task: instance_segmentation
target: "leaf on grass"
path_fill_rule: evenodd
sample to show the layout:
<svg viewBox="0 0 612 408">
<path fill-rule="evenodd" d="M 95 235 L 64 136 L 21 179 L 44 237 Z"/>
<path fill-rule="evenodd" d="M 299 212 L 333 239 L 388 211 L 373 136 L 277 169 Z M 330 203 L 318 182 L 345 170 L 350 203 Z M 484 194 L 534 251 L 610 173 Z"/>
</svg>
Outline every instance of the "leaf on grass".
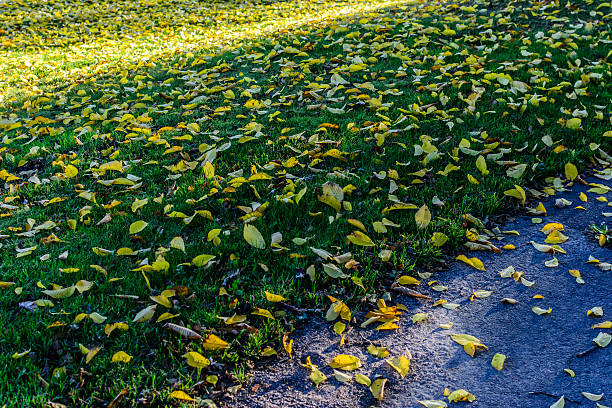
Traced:
<svg viewBox="0 0 612 408">
<path fill-rule="evenodd" d="M 195 257 L 192 261 L 193 265 L 194 265 L 199 268 L 205 266 L 216 257 L 213 255 L 202 254 Z"/>
<path fill-rule="evenodd" d="M 111 360 L 113 363 L 117 363 L 121 362 L 122 363 L 129 363 L 133 357 L 123 351 L 118 351 L 113 355 Z"/>
<path fill-rule="evenodd" d="M 565 164 L 565 176 L 567 180 L 572 181 L 578 176 L 578 171 L 575 165 L 569 162 Z"/>
<path fill-rule="evenodd" d="M 196 400 L 194 399 L 186 393 L 182 391 L 178 390 L 174 391 L 170 394 L 171 398 L 182 401 L 193 402 Z"/>
<path fill-rule="evenodd" d="M 434 232 L 431 238 L 431 242 L 433 246 L 439 247 L 443 246 L 448 240 L 448 236 L 443 233 L 439 232 Z"/>
<path fill-rule="evenodd" d="M 265 291 L 265 295 L 267 300 L 274 303 L 286 301 L 287 299 L 280 295 L 275 294 Z"/>
<path fill-rule="evenodd" d="M 130 225 L 129 229 L 129 233 L 132 234 L 136 234 L 140 232 L 145 229 L 148 225 L 148 223 L 144 221 L 140 220 L 135 222 Z"/>
<path fill-rule="evenodd" d="M 194 351 L 191 351 L 184 354 L 183 357 L 185 358 L 188 365 L 197 369 L 200 370 L 210 365 L 210 360 L 199 353 Z"/>
<path fill-rule="evenodd" d="M 420 230 L 424 229 L 430 224 L 431 220 L 431 213 L 427 205 L 424 204 L 423 206 L 418 209 L 414 216 L 417 226 Z"/>
<path fill-rule="evenodd" d="M 133 319 L 133 322 L 144 322 L 149 320 L 153 317 L 157 305 L 151 305 L 139 311 Z"/>
<path fill-rule="evenodd" d="M 505 195 L 516 198 L 524 205 L 526 200 L 526 196 L 525 192 L 523 188 L 515 184 L 515 188 L 504 191 L 504 195 Z"/>
<path fill-rule="evenodd" d="M 360 231 L 354 231 L 354 232 L 347 236 L 347 240 L 356 245 L 369 247 L 375 245 L 373 241 L 365 234 Z"/>
<path fill-rule="evenodd" d="M 260 249 L 265 249 L 266 243 L 262 235 L 256 227 L 250 224 L 245 224 L 243 230 L 243 236 L 246 242 L 255 248 Z"/>
<path fill-rule="evenodd" d="M 186 327 L 171 323 L 165 323 L 164 327 L 173 332 L 178 334 L 182 337 L 188 339 L 201 339 L 202 337 L 200 334 Z"/>
</svg>

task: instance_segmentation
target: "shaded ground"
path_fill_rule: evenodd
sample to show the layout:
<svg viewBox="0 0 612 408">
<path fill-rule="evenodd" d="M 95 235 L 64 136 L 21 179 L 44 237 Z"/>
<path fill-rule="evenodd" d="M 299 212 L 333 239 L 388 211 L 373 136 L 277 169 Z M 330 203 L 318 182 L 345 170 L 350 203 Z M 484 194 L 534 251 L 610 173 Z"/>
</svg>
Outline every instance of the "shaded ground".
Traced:
<svg viewBox="0 0 612 408">
<path fill-rule="evenodd" d="M 610 212 L 610 206 L 595 199 L 598 195 L 587 192 L 588 202 L 581 202 L 578 197 L 588 186 L 578 185 L 562 196 L 574 203 L 563 209 L 554 208 L 554 199 L 544 203 L 549 213 L 540 224 L 533 224 L 530 217 L 520 217 L 508 223 L 503 229 L 520 231 L 520 235 L 506 240 L 516 246 L 516 250 L 505 251 L 501 254 L 475 252 L 484 263 L 486 271 L 480 271 L 462 263 L 455 263 L 450 270 L 431 277 L 449 288 L 445 293 L 429 292 L 434 301 L 442 298 L 462 305 L 457 310 L 449 310 L 412 298 L 393 295 L 393 300 L 407 306 L 411 312 L 402 316 L 398 330 L 387 332 L 355 328 L 342 348 L 338 347 L 340 337 L 331 330 L 332 324 L 319 318 L 294 334 L 294 358 L 260 368 L 233 406 L 246 407 L 347 407 L 376 405 L 367 387 L 355 383 L 343 384 L 336 380 L 328 363 L 338 352 L 357 356 L 365 363 L 357 372 L 373 377 L 379 375 L 389 378 L 382 407 L 418 407 L 417 401 L 428 399 L 444 400 L 443 389 L 466 389 L 476 396 L 476 402 L 450 405 L 478 407 L 548 407 L 564 394 L 567 407 L 596 405 L 582 396 L 581 392 L 606 393 L 600 403 L 608 406 L 612 401 L 612 356 L 609 348 L 599 348 L 582 357 L 575 355 L 592 347 L 592 340 L 602 329 L 591 329 L 592 325 L 609 319 L 612 308 L 611 273 L 600 270 L 595 264 L 585 264 L 590 255 L 607 262 L 612 258 L 609 248 L 601 248 L 589 226 L 606 222 L 602 212 Z M 562 222 L 569 240 L 562 245 L 568 255 L 557 255 L 559 267 L 549 268 L 543 264 L 553 256 L 535 250 L 529 241 L 544 242 L 545 236 L 540 230 L 548 222 Z M 368 354 L 365 350 L 370 341 L 378 346 L 387 346 L 393 357 L 408 351 L 412 354 L 410 373 L 403 380 L 382 360 Z M 448 335 L 452 333 L 466 333 L 478 337 L 488 348 L 471 358 Z M 307 370 L 299 365 L 308 355 L 329 378 L 317 389 L 309 379 Z M 512 265 L 536 285 L 528 287 L 510 278 L 500 278 L 499 271 Z M 507 359 L 503 370 L 498 372 L 490 365 L 494 353 L 506 354 Z M 492 290 L 490 298 L 468 300 L 474 290 Z M 603 318 L 588 317 L 587 310 L 600 305 L 604 311 Z M 428 319 L 413 325 L 409 316 L 418 312 L 428 313 Z M 586 284 L 578 284 L 567 270 L 579 270 Z M 553 310 L 550 315 L 537 315 L 530 310 L 535 306 Z M 519 300 L 517 305 L 502 304 L 500 300 L 507 297 Z M 439 324 L 454 323 L 450 330 L 440 329 Z M 576 378 L 571 378 L 563 369 L 573 369 Z M 426 294 L 425 283 L 418 288 Z M 544 299 L 533 299 L 534 295 L 542 295 Z M 574 209 L 582 204 L 586 210 Z"/>
</svg>

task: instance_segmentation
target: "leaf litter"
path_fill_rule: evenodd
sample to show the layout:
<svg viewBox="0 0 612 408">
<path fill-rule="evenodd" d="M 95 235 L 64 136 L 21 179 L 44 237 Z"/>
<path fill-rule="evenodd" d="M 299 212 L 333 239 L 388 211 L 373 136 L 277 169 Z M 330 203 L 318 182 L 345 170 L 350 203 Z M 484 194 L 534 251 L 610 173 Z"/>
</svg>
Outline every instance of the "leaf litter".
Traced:
<svg viewBox="0 0 612 408">
<path fill-rule="evenodd" d="M 293 281 L 316 283 L 332 302 L 326 316 L 337 334 L 343 343 L 353 329 L 397 330 L 407 309 L 376 289 L 385 283 L 373 270 L 402 270 L 394 290 L 425 301 L 429 297 L 403 285 L 443 293 L 449 288 L 424 276 L 408 276 L 415 261 L 401 252 L 404 247 L 433 257 L 462 243 L 462 252 L 513 250 L 512 243 L 500 249 L 493 243 L 516 234 L 490 229 L 480 217 L 478 197 L 459 215 L 452 208 L 463 198 L 494 191 L 501 205 L 520 207 L 541 219 L 548 213 L 541 201 L 580 184 L 588 159 L 599 166 L 598 177 L 610 180 L 608 102 L 597 91 L 609 84 L 609 55 L 598 55 L 607 43 L 599 27 L 605 25 L 602 13 L 590 13 L 591 2 L 578 1 L 569 9 L 556 4 L 529 4 L 530 17 L 518 12 L 513 0 L 497 6 L 495 22 L 482 22 L 491 5 L 477 1 L 461 6 L 439 3 L 349 0 L 305 3 L 292 0 L 278 7 L 251 7 L 245 17 L 238 2 L 193 10 L 186 22 L 178 12 L 143 13 L 120 3 L 118 11 L 103 10 L 102 18 L 84 25 L 73 14 L 61 12 L 67 6 L 84 15 L 94 10 L 90 4 L 74 0 L 50 2 L 55 20 L 24 18 L 30 13 L 37 15 L 36 3 L 8 7 L 8 15 L 28 26 L 27 34 L 15 23 L 1 25 L 0 130 L 0 178 L 3 182 L 0 233 L 3 262 L 1 308 L 16 304 L 41 318 L 41 330 L 24 329 L 22 338 L 54 338 L 61 350 L 52 371 L 75 379 L 81 367 L 103 376 L 110 363 L 135 367 L 144 363 L 162 368 L 169 364 L 139 350 L 142 340 L 129 341 L 130 333 L 153 338 L 175 358 L 172 367 L 190 375 L 221 373 L 221 368 L 250 359 L 243 342 L 260 342 L 262 356 L 293 355 L 290 320 L 312 307 Z M 50 350 L 21 339 L 10 352 L 12 369 L 27 363 L 34 381 L 52 381 L 42 357 Z M 555 222 L 543 226 L 544 237 L 532 247 L 552 256 L 544 265 L 557 269 L 573 237 Z M 370 345 L 367 352 L 384 360 L 403 380 L 410 371 L 410 354 Z M 329 365 L 343 383 L 364 364 L 357 356 L 337 354 Z M 381 401 L 393 376 L 371 379 L 358 372 L 353 378 Z M 596 193 L 604 198 L 610 188 L 593 182 L 576 207 L 567 199 L 556 199 L 555 206 L 583 210 Z M 347 7 L 354 16 L 299 26 L 283 14 L 333 16 Z M 487 347 L 469 333 L 450 335 L 472 358 Z M 167 383 L 167 398 L 190 402 L 201 396 L 198 391 L 174 389 Z M 362 296 L 374 296 L 370 312 L 356 317 L 351 309 Z M 455 257 L 481 273 L 488 272 L 481 258 L 460 253 Z M 308 360 L 304 365 L 316 386 L 331 379 Z M 475 400 L 471 393 L 460 388 L 445 395 L 450 402 Z M 538 285 L 513 269 L 500 272 L 526 286 Z M 602 349 L 610 343 L 610 334 L 601 331 L 592 341 Z M 490 364 L 500 371 L 507 356 L 497 352 Z M 469 300 L 490 298 L 493 292 L 477 288 Z M 411 314 L 413 324 L 428 324 L 428 313 Z M 95 390 L 107 401 L 124 394 Z M 286 29 L 271 33 L 267 21 L 275 21 Z M 604 271 L 611 269 L 607 261 L 588 260 Z M 127 30 L 118 41 L 108 26 Z M 33 278 L 18 271 L 33 268 L 42 271 Z M 551 309 L 532 306 L 537 315 L 551 315 Z M 422 406 L 447 406 L 439 400 L 426 400 Z M 445 301 L 438 304 L 451 311 L 460 305 Z M 342 50 L 342 59 L 327 51 L 331 46 Z M 551 30 L 540 29 L 538 23 L 552 20 Z M 604 231 L 598 235 L 599 246 L 608 245 Z M 585 283 L 578 271 L 569 270 L 578 283 Z M 250 40 L 265 33 L 267 41 Z M 609 12 L 609 2 L 596 7 Z M 534 30 L 516 29 L 530 23 Z M 440 45 L 433 55 L 427 47 Z M 526 187 L 543 181 L 538 189 Z"/>
</svg>

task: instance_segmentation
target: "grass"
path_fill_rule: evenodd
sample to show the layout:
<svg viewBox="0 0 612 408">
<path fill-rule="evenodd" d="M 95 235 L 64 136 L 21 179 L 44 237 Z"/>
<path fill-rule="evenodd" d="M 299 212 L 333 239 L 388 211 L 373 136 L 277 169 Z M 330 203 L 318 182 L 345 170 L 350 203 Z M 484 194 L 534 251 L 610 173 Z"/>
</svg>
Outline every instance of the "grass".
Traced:
<svg viewBox="0 0 612 408">
<path fill-rule="evenodd" d="M 153 10 L 132 7 L 130 2 L 83 3 L 71 1 L 8 3 L 7 16 L 0 27 L 1 84 L 0 158 L 3 171 L 0 270 L 0 324 L 4 329 L 0 341 L 0 400 L 8 406 L 44 405 L 48 400 L 83 406 L 107 404 L 124 389 L 124 401 L 146 401 L 155 405 L 178 403 L 169 393 L 181 389 L 198 398 L 215 397 L 237 382 L 246 381 L 250 367 L 268 346 L 283 355 L 282 337 L 299 323 L 301 315 L 266 299 L 265 291 L 283 296 L 296 308 L 329 307 L 328 294 L 343 300 L 353 309 L 365 294 L 385 289 L 396 276 L 460 250 L 467 226 L 462 216 L 469 213 L 482 219 L 518 205 L 504 191 L 560 176 L 569 161 L 583 171 L 609 151 L 610 107 L 609 6 L 597 9 L 597 2 L 577 1 L 572 6 L 516 1 L 496 2 L 422 3 L 346 1 L 220 2 L 197 7 L 182 1 L 165 2 Z M 227 349 L 206 351 L 203 342 L 185 339 L 163 327 L 169 321 L 207 336 L 213 333 L 230 343 Z M 244 215 L 266 202 L 267 208 L 247 221 L 262 233 L 266 249 L 256 249 L 243 239 Z M 153 320 L 133 323 L 135 315 L 166 289 L 174 289 L 170 309 L 158 304 Z M 396 201 L 429 206 L 433 220 L 423 229 L 417 228 L 414 210 L 384 211 Z M 345 188 L 345 204 L 338 212 L 318 199 L 327 181 Z M 74 285 L 79 279 L 94 283 L 90 290 L 57 300 L 42 290 Z M 361 221 L 374 246 L 353 245 L 346 237 L 358 228 L 348 219 Z M 199 351 L 213 362 L 201 372 L 187 365 L 183 356 L 187 351 Z M 331 278 L 321 264 L 336 264 L 344 273 L 359 280 Z M 336 256 L 350 252 L 342 261 L 323 260 L 309 248 L 323 249 Z M 74 324 L 77 314 L 97 312 L 107 318 L 101 325 L 88 318 Z M 105 324 L 127 322 L 128 330 L 105 335 Z M 373 224 L 385 218 L 399 225 L 378 234 Z M 444 232 L 449 242 L 439 248 L 430 241 L 433 232 Z M 216 256 L 210 263 L 196 268 L 192 260 L 203 253 Z M 110 358 L 120 350 L 132 356 L 130 363 L 113 363 Z M 520 163 L 527 166 L 519 178 L 508 177 L 507 169 Z M 218 317 L 246 316 L 245 323 L 226 325 Z M 54 304 L 29 310 L 23 305 L 43 298 Z M 130 175 L 133 186 L 100 184 Z M 131 224 L 144 219 L 149 225 L 139 233 L 129 234 Z M 88 349 L 103 348 L 87 363 L 79 343 Z M 102 163 L 120 162 L 122 170 L 98 171 Z M 478 156 L 485 157 L 489 174 L 485 176 L 475 163 Z M 172 213 L 192 214 L 208 210 L 187 223 Z M 269 310 L 274 320 L 251 314 L 257 307 Z M 271 248 L 271 234 L 281 232 L 280 248 Z M 29 256 L 17 257 L 17 249 L 38 246 Z M 175 236 L 184 239 L 184 251 L 170 245 Z M 171 320 L 156 323 L 163 311 L 178 315 Z M 215 169 L 213 178 L 202 169 L 209 160 Z M 572 117 L 581 117 L 579 130 L 567 124 Z M 118 256 L 119 248 L 131 248 L 135 255 Z M 386 248 L 393 255 L 386 261 L 377 255 Z M 132 211 L 133 202 L 144 199 L 149 203 Z M 510 74 L 511 82 L 486 74 Z M 208 233 L 220 228 L 217 245 Z M 259 180 L 246 181 L 255 173 L 269 175 Z M 211 374 L 220 378 L 216 385 L 205 379 Z M 61 241 L 44 244 L 52 233 Z M 442 207 L 432 204 L 434 196 L 445 202 Z M 295 194 L 307 190 L 296 205 Z M 69 164 L 79 171 L 71 178 Z M 109 213 L 111 221 L 97 225 Z M 104 257 L 95 248 L 110 250 Z"/>
</svg>

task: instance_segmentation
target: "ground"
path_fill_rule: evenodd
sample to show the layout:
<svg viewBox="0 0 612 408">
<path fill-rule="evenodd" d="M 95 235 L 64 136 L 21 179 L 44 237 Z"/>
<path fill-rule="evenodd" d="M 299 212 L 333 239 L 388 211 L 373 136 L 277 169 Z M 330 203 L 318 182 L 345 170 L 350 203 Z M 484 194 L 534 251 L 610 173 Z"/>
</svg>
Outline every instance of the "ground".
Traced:
<svg viewBox="0 0 612 408">
<path fill-rule="evenodd" d="M 492 244 L 500 237 L 514 236 L 493 229 L 500 214 L 543 214 L 540 204 L 590 176 L 610 177 L 611 126 L 610 2 L 587 0 L 568 2 L 501 1 L 317 0 L 149 1 L 9 0 L 0 9 L 0 338 L 0 401 L 9 406 L 44 406 L 50 403 L 76 406 L 219 404 L 249 380 L 251 370 L 274 355 L 282 360 L 301 347 L 293 330 L 322 312 L 341 315 L 336 332 L 357 330 L 350 322 L 380 300 L 379 320 L 369 327 L 399 331 L 399 309 L 382 303 L 390 289 L 416 295 L 440 275 L 421 278 L 416 272 L 446 270 L 455 258 L 491 272 L 490 251 L 520 252 Z M 588 199 L 606 198 L 607 186 L 593 185 Z M 610 249 L 609 230 L 600 228 L 600 248 Z M 551 236 L 569 251 L 556 232 Z M 467 340 L 467 350 L 479 345 Z"/>
<path fill-rule="evenodd" d="M 368 387 L 353 382 L 345 384 L 333 379 L 333 369 L 326 366 L 339 352 L 355 355 L 363 361 L 363 367 L 353 373 L 360 373 L 370 377 L 383 376 L 389 378 L 382 407 L 421 407 L 419 400 L 446 400 L 442 390 L 466 389 L 477 397 L 470 407 L 549 407 L 564 395 L 567 407 L 596 405 L 581 392 L 604 396 L 599 400 L 603 407 L 610 405 L 612 377 L 612 359 L 609 349 L 595 346 L 593 340 L 601 332 L 611 332 L 592 327 L 607 320 L 612 301 L 610 272 L 596 263 L 587 263 L 591 257 L 610 262 L 612 254 L 609 249 L 601 248 L 591 226 L 605 223 L 611 207 L 591 198 L 586 204 L 579 200 L 579 193 L 588 191 L 589 186 L 577 185 L 561 195 L 574 203 L 565 209 L 554 208 L 552 200 L 545 202 L 548 212 L 540 224 L 532 224 L 532 217 L 520 216 L 504 225 L 501 229 L 519 231 L 520 235 L 504 239 L 500 244 L 510 243 L 516 246 L 515 250 L 482 256 L 487 271 L 480 271 L 461 263 L 454 263 L 449 270 L 435 275 L 439 282 L 449 288 L 441 293 L 427 288 L 421 291 L 433 297 L 429 302 L 392 293 L 392 300 L 406 305 L 407 309 L 397 331 L 376 333 L 373 329 L 356 329 L 347 335 L 344 346 L 339 346 L 340 337 L 332 331 L 330 322 L 320 318 L 308 323 L 294 334 L 295 357 L 267 365 L 256 371 L 252 380 L 230 405 L 242 407 L 348 407 L 377 405 Z M 560 265 L 551 269 L 543 264 L 553 256 L 536 250 L 530 241 L 543 243 L 545 237 L 541 227 L 554 222 L 564 224 L 567 254 L 556 255 Z M 382 359 L 369 354 L 366 349 L 371 344 L 388 348 L 390 355 L 411 354 L 409 374 L 403 379 Z M 472 334 L 488 347 L 471 357 L 449 335 Z M 301 365 L 307 356 L 331 379 L 317 387 L 305 379 L 309 371 Z M 499 272 L 511 266 L 524 273 L 524 277 L 534 286 L 526 286 L 510 278 L 502 278 Z M 506 359 L 500 372 L 491 366 L 491 360 L 496 353 L 504 354 Z M 432 302 L 441 299 L 460 305 L 458 310 L 432 306 Z M 588 311 L 598 306 L 604 309 L 604 317 L 588 316 Z M 476 290 L 492 291 L 490 297 L 470 299 Z M 427 319 L 412 324 L 410 315 L 426 313 Z M 579 270 L 584 283 L 580 285 L 568 270 Z M 535 305 L 552 312 L 538 316 L 531 310 Z M 505 298 L 516 299 L 518 304 L 507 304 L 500 301 Z M 573 378 L 564 369 L 573 370 Z M 357 323 L 366 319 L 358 315 Z M 574 209 L 580 203 L 585 209 Z M 450 323 L 452 327 L 440 328 Z"/>
</svg>

